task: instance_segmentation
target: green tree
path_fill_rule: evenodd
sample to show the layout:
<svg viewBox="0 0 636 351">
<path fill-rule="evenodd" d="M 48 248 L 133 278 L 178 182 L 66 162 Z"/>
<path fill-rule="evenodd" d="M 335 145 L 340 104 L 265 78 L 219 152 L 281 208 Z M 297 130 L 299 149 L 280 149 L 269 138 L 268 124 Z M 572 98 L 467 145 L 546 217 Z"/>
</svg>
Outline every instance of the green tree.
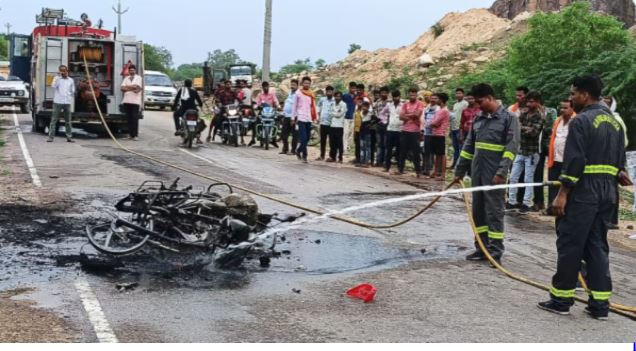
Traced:
<svg viewBox="0 0 636 351">
<path fill-rule="evenodd" d="M 169 72 L 169 71 L 173 64 L 172 54 L 167 48 L 163 47 L 159 47 L 148 44 L 144 44 L 144 64 L 146 70 L 152 70 L 164 72 Z"/>
<path fill-rule="evenodd" d="M 326 61 L 323 59 L 317 59 L 314 64 L 317 69 L 321 69 L 325 67 L 326 65 Z"/>
<path fill-rule="evenodd" d="M 628 32 L 623 28 L 623 24 L 613 17 L 592 13 L 589 1 L 578 1 L 565 9 L 560 13 L 538 13 L 529 20 L 529 32 L 525 35 L 518 37 L 512 41 L 509 52 L 510 64 L 514 74 L 521 76 L 533 76 L 546 70 L 555 69 L 571 69 L 596 58 L 603 52 L 619 50 L 630 44 L 632 40 Z"/>
<path fill-rule="evenodd" d="M 183 64 L 177 67 L 171 76 L 173 80 L 179 81 L 183 81 L 187 79 L 192 79 L 203 76 L 203 69 L 202 71 L 203 64 L 197 63 L 193 63 L 191 64 Z"/>
<path fill-rule="evenodd" d="M 618 109 L 625 120 L 629 130 L 636 130 L 636 102 L 632 95 L 636 88 L 636 44 L 622 23 L 612 17 L 590 11 L 590 4 L 586 1 L 579 1 L 559 13 L 537 13 L 529 20 L 529 32 L 513 39 L 506 55 L 501 59 L 491 64 L 481 71 L 465 74 L 450 85 L 470 87 L 474 83 L 484 82 L 492 84 L 498 94 L 508 102 L 513 102 L 515 86 L 524 85 L 543 94 L 546 105 L 556 107 L 562 99 L 569 97 L 570 82 L 574 77 L 589 74 L 599 75 L 603 80 L 606 88 L 604 94 L 613 95 L 618 101 Z"/>
<path fill-rule="evenodd" d="M 417 87 L 417 80 L 415 76 L 409 74 L 410 71 L 408 67 L 403 67 L 402 71 L 400 76 L 392 75 L 392 77 L 386 86 L 390 89 L 390 91 L 398 90 L 402 92 L 403 96 L 408 96 L 408 90 L 413 87 Z"/>
<path fill-rule="evenodd" d="M 282 75 L 291 74 L 296 74 L 313 69 L 313 64 L 312 66 L 310 57 L 305 59 L 298 59 L 294 61 L 294 63 L 283 66 L 278 73 Z"/>
<path fill-rule="evenodd" d="M 221 68 L 225 68 L 229 65 L 241 63 L 243 62 L 239 56 L 234 49 L 224 51 L 217 49 L 212 52 L 208 53 L 208 62 L 210 67 Z"/>
<path fill-rule="evenodd" d="M 8 48 L 9 44 L 8 39 L 5 35 L 0 35 L 0 60 L 7 61 L 8 59 L 8 55 L 7 57 L 8 52 Z"/>
<path fill-rule="evenodd" d="M 348 53 L 351 54 L 358 50 L 362 49 L 362 46 L 358 44 L 354 43 L 352 43 L 349 48 Z"/>
</svg>

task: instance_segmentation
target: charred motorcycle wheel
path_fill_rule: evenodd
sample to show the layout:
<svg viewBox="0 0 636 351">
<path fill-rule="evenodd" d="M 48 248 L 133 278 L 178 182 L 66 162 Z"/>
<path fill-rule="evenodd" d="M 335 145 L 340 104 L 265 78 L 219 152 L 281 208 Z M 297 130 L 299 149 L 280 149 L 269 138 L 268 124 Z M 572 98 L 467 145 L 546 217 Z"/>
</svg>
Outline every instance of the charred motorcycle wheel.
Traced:
<svg viewBox="0 0 636 351">
<path fill-rule="evenodd" d="M 133 229 L 122 226 L 118 226 L 116 220 L 96 226 L 87 226 L 86 230 L 87 236 L 91 244 L 100 252 L 117 256 L 130 255 L 142 249 L 149 240 L 150 236 L 146 234 L 142 234 Z M 152 228 L 152 221 L 147 224 Z"/>
</svg>

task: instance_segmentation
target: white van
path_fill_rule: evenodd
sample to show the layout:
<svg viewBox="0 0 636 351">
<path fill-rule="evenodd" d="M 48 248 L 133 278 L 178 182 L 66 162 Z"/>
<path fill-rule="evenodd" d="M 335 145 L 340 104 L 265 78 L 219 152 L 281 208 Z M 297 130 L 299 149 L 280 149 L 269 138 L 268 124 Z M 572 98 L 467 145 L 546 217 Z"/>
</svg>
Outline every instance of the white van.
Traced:
<svg viewBox="0 0 636 351">
<path fill-rule="evenodd" d="M 177 93 L 177 89 L 171 79 L 164 73 L 156 71 L 145 71 L 144 76 L 144 104 L 145 108 L 152 107 L 158 107 L 163 110 L 167 107 L 172 108 Z"/>
</svg>

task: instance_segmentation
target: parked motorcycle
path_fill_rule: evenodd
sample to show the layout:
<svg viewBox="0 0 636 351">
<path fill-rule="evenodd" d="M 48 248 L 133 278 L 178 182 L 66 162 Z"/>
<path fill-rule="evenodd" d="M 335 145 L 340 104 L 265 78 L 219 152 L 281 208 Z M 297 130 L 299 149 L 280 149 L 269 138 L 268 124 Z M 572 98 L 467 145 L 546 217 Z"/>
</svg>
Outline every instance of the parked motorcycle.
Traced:
<svg viewBox="0 0 636 351">
<path fill-rule="evenodd" d="M 223 144 L 233 145 L 238 148 L 239 144 L 238 141 L 243 132 L 243 128 L 241 120 L 241 116 L 239 114 L 239 110 L 237 105 L 228 105 L 224 107 L 225 113 L 225 119 L 222 124 L 221 135 Z"/>
<path fill-rule="evenodd" d="M 180 116 L 180 128 L 178 133 L 182 139 L 182 144 L 188 148 L 192 148 L 192 145 L 195 138 L 198 138 L 202 130 L 205 130 L 205 123 L 199 118 L 199 114 L 197 110 L 187 110 L 183 116 Z"/>
<path fill-rule="evenodd" d="M 257 138 L 258 138 L 261 147 L 265 147 L 266 150 L 269 150 L 269 145 L 272 144 L 276 145 L 276 142 L 278 134 L 278 128 L 276 124 L 277 111 L 272 107 L 266 106 L 261 109 L 260 116 L 260 123 L 256 127 Z"/>
</svg>

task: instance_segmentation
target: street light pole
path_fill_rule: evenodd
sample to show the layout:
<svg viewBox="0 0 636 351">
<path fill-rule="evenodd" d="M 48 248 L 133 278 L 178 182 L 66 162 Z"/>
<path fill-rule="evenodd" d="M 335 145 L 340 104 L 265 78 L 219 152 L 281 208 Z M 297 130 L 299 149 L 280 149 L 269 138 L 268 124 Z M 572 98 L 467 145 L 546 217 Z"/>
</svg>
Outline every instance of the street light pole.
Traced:
<svg viewBox="0 0 636 351">
<path fill-rule="evenodd" d="M 122 15 L 128 12 L 129 8 L 126 8 L 126 9 L 122 11 L 121 4 L 121 0 L 118 0 L 117 8 L 113 7 L 115 6 L 112 7 L 113 11 L 117 14 L 118 18 L 118 21 L 117 34 L 121 34 L 122 32 Z"/>
<path fill-rule="evenodd" d="M 270 81 L 271 60 L 272 28 L 272 0 L 266 0 L 265 22 L 264 37 L 263 60 L 262 81 Z"/>
</svg>

